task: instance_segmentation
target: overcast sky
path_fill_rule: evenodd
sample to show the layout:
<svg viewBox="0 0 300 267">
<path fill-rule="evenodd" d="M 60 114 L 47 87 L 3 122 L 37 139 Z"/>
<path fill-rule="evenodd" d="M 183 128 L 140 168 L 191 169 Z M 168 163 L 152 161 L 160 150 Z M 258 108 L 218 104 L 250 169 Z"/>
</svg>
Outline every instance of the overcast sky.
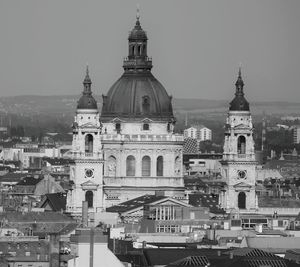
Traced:
<svg viewBox="0 0 300 267">
<path fill-rule="evenodd" d="M 66 94 L 77 94 L 81 93 L 86 63 L 89 62 L 94 94 L 105 94 L 118 77 L 123 73 L 122 65 L 123 57 L 127 55 L 127 36 L 135 23 L 136 3 L 140 4 L 141 24 L 148 35 L 148 54 L 153 60 L 153 73 L 173 97 L 216 99 L 228 99 L 232 98 L 239 65 L 241 62 L 246 94 L 249 100 L 284 100 L 300 102 L 300 0 L 294 0 L 162 0 L 100 0 L 50 0 L 46 1 L 32 0 L 21 1 L 17 0 L 0 0 L 0 96 L 38 94 L 43 95 Z"/>
</svg>

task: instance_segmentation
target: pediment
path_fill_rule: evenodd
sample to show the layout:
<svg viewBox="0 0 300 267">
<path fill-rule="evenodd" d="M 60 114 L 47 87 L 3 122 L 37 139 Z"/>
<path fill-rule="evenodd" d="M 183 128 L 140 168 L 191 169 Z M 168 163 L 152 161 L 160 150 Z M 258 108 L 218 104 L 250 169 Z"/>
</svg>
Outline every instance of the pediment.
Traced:
<svg viewBox="0 0 300 267">
<path fill-rule="evenodd" d="M 150 123 L 154 121 L 148 118 L 143 118 L 145 119 L 141 120 L 141 122 L 148 123 Z"/>
<path fill-rule="evenodd" d="M 113 119 L 110 121 L 115 123 L 119 122 L 125 122 L 125 121 L 120 119 L 120 118 L 117 117 Z"/>
<path fill-rule="evenodd" d="M 234 127 L 236 130 L 236 128 L 240 128 L 241 129 L 242 128 L 243 129 L 247 128 L 248 130 L 249 126 L 244 124 L 243 124 L 239 124 Z"/>
<path fill-rule="evenodd" d="M 251 188 L 252 186 L 251 185 L 244 182 L 241 182 L 236 184 L 232 187 L 237 188 Z"/>
<path fill-rule="evenodd" d="M 97 128 L 97 125 L 94 124 L 90 122 L 86 123 L 80 126 L 82 128 Z"/>
<path fill-rule="evenodd" d="M 87 181 L 81 184 L 81 186 L 83 190 L 96 190 L 98 188 L 99 184 L 97 184 L 90 180 Z"/>
</svg>

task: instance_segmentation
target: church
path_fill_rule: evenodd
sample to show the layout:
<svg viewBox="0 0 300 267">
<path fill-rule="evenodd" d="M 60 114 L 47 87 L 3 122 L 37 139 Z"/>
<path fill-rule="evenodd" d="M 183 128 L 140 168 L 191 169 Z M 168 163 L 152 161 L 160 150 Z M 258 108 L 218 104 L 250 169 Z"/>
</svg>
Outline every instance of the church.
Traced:
<svg viewBox="0 0 300 267">
<path fill-rule="evenodd" d="M 67 195 L 67 211 L 73 214 L 79 214 L 82 209 L 82 201 L 87 201 L 89 212 L 101 212 L 107 207 L 147 194 L 154 194 L 162 191 L 165 195 L 180 199 L 184 198 L 184 186 L 182 168 L 183 135 L 174 133 L 175 119 L 172 106 L 172 98 L 163 86 L 151 73 L 152 65 L 152 59 L 147 56 L 147 34 L 141 27 L 139 14 L 137 16 L 134 28 L 130 31 L 128 39 L 128 56 L 124 60 L 123 65 L 124 73 L 112 86 L 104 96 L 101 114 L 99 114 L 97 103 L 92 94 L 91 86 L 92 82 L 87 68 L 86 76 L 83 82 L 83 93 L 77 104 L 77 109 L 73 125 L 72 157 L 75 163 L 71 166 L 70 179 L 73 184 Z"/>
<path fill-rule="evenodd" d="M 128 37 L 128 55 L 123 62 L 124 73 L 111 87 L 103 98 L 103 102 L 101 114 L 99 113 L 97 103 L 92 94 L 92 82 L 87 68 L 83 86 L 82 95 L 78 102 L 73 127 L 72 157 L 74 161 L 70 168 L 70 178 L 72 186 L 67 195 L 67 212 L 79 215 L 82 211 L 82 201 L 87 202 L 89 212 L 95 213 L 102 212 L 108 207 L 148 194 L 153 195 L 158 193 L 177 199 L 186 199 L 183 176 L 183 135 L 174 133 L 175 119 L 172 106 L 172 98 L 163 86 L 151 73 L 152 66 L 152 59 L 147 56 L 147 44 L 148 40 L 146 32 L 142 29 L 139 15 L 137 15 L 135 24 Z M 235 95 L 230 104 L 225 126 L 224 149 L 222 163 L 222 177 L 226 184 L 219 196 L 219 206 L 227 212 L 254 213 L 258 212 L 258 203 L 255 189 L 256 169 L 257 164 L 255 157 L 253 134 L 253 127 L 249 104 L 244 95 L 241 69 L 239 69 Z"/>
</svg>

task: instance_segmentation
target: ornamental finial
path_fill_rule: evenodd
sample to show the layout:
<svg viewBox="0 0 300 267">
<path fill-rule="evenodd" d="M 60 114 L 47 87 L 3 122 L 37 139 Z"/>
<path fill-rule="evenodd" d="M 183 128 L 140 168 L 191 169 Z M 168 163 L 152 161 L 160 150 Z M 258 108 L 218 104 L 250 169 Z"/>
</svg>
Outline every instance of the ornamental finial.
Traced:
<svg viewBox="0 0 300 267">
<path fill-rule="evenodd" d="M 140 18 L 140 13 L 139 4 L 137 4 L 136 14 L 136 18 L 138 22 Z"/>
</svg>

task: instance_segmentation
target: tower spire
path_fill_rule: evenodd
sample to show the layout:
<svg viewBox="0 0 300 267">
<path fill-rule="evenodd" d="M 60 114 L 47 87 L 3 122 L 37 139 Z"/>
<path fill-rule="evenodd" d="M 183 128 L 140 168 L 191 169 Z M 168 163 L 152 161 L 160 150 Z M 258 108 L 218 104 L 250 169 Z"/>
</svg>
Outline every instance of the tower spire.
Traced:
<svg viewBox="0 0 300 267">
<path fill-rule="evenodd" d="M 137 4 L 136 13 L 136 20 L 139 21 L 140 17 L 140 13 L 139 4 Z"/>
<path fill-rule="evenodd" d="M 92 84 L 89 74 L 89 67 L 87 63 L 86 70 L 86 74 L 83 82 L 84 88 L 83 94 L 87 95 L 91 95 L 92 94 L 91 89 L 91 84 Z"/>
</svg>

